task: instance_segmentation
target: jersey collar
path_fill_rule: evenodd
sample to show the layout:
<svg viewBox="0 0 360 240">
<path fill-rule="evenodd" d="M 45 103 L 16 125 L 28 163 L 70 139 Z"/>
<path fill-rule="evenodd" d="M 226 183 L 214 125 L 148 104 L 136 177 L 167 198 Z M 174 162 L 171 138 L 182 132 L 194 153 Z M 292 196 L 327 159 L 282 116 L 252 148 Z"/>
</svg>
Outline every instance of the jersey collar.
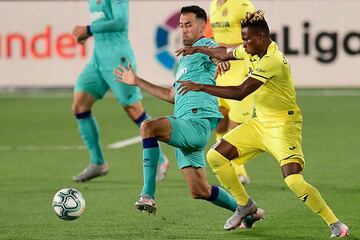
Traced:
<svg viewBox="0 0 360 240">
<path fill-rule="evenodd" d="M 203 36 L 199 37 L 192 45 L 193 46 L 200 40 L 203 38 L 206 38 Z"/>
</svg>

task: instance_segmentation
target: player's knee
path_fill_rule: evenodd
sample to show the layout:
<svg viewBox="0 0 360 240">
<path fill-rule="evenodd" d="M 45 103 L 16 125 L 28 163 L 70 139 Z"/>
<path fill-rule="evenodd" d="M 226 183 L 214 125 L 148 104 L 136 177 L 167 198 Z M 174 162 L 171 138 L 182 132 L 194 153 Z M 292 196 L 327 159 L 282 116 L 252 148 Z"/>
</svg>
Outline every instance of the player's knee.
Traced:
<svg viewBox="0 0 360 240">
<path fill-rule="evenodd" d="M 303 188 L 306 183 L 302 175 L 300 174 L 292 174 L 288 176 L 284 179 L 284 180 L 287 185 L 291 191 L 292 190 L 294 192 L 303 192 Z"/>
<path fill-rule="evenodd" d="M 93 105 L 96 101 L 96 100 L 91 94 L 85 93 L 75 93 L 74 95 L 72 107 L 72 111 L 75 115 L 76 114 L 82 113 L 90 111 Z"/>
<path fill-rule="evenodd" d="M 156 129 L 156 123 L 152 120 L 146 120 L 142 122 L 140 129 L 140 134 L 142 138 L 155 137 Z"/>
<path fill-rule="evenodd" d="M 90 111 L 91 108 L 88 106 L 75 102 L 74 102 L 71 107 L 72 112 L 75 116 L 75 114 L 83 113 L 89 111 Z"/>
<path fill-rule="evenodd" d="M 211 148 L 207 153 L 207 160 L 212 169 L 216 169 L 216 168 L 220 167 L 229 162 L 226 158 L 225 158 L 218 152 L 215 149 Z"/>
</svg>

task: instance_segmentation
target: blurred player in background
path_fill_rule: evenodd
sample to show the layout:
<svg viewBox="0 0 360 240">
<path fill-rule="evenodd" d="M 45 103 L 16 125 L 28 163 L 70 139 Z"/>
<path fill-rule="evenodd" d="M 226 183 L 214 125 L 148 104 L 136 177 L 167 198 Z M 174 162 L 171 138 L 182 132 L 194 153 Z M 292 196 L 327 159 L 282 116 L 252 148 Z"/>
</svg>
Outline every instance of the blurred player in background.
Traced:
<svg viewBox="0 0 360 240">
<path fill-rule="evenodd" d="M 210 24 L 213 37 L 217 44 L 225 47 L 229 49 L 234 49 L 242 44 L 241 29 L 241 19 L 245 18 L 247 12 L 252 12 L 256 10 L 250 0 L 212 0 L 210 7 Z M 216 136 L 218 142 L 225 133 L 248 120 L 252 118 L 254 114 L 254 100 L 252 95 L 242 101 L 238 101 L 230 99 L 218 98 L 220 111 L 224 116 L 216 130 Z M 240 85 L 244 81 L 249 70 L 248 61 L 229 61 L 231 68 L 224 75 L 218 74 L 216 80 L 216 85 L 221 86 L 231 86 Z M 233 164 L 234 168 L 243 184 L 247 184 L 251 182 L 243 165 Z M 227 63 L 219 63 L 223 65 Z"/>
<path fill-rule="evenodd" d="M 244 215 L 249 213 L 249 209 L 255 205 L 238 179 L 234 170 L 231 166 L 231 162 L 245 163 L 263 152 L 269 152 L 280 164 L 285 183 L 298 197 L 308 207 L 317 214 L 329 225 L 332 237 L 346 237 L 349 233 L 348 227 L 338 219 L 324 201 L 318 190 L 304 180 L 302 173 L 305 162 L 302 150 L 302 114 L 296 102 L 296 98 L 290 66 L 283 53 L 279 51 L 276 43 L 271 40 L 268 26 L 262 10 L 247 14 L 246 18 L 242 20 L 242 31 L 243 45 L 230 52 L 224 47 L 213 48 L 189 47 L 178 51 L 184 55 L 195 53 L 204 53 L 214 58 L 225 60 L 245 59 L 250 57 L 252 64 L 250 73 L 242 85 L 234 86 L 216 86 L 200 84 L 184 80 L 180 85 L 178 94 L 193 93 L 198 91 L 208 93 L 217 96 L 241 101 L 255 91 L 255 100 L 257 117 L 246 122 L 227 133 L 207 154 L 207 159 L 219 181 L 225 186 L 238 202 L 240 206 L 234 214 L 225 225 L 225 229 L 234 229 L 241 223 Z"/>
<path fill-rule="evenodd" d="M 218 109 L 216 97 L 203 93 L 193 92 L 184 96 L 176 93 L 181 81 L 194 78 L 197 83 L 215 85 L 213 78 L 216 66 L 209 57 L 203 54 L 194 54 L 196 55 L 181 58 L 176 74 L 176 81 L 173 88 L 168 88 L 157 86 L 138 77 L 130 65 L 126 68 L 122 66 L 115 70 L 115 74 L 121 82 L 140 87 L 155 96 L 174 105 L 174 115 L 145 121 L 141 126 L 141 135 L 143 139 L 144 183 L 140 198 L 135 205 L 138 210 L 152 213 L 156 212 L 155 196 L 156 180 L 155 182 L 156 168 L 159 154 L 158 141 L 164 142 L 174 147 L 178 165 L 187 183 L 193 198 L 206 200 L 216 205 L 234 212 L 237 207 L 237 203 L 226 191 L 219 187 L 209 185 L 205 170 L 204 149 L 212 131 L 217 125 L 222 116 Z M 207 17 L 205 11 L 197 6 L 189 6 L 181 8 L 180 26 L 182 33 L 182 38 L 184 46 L 202 46 L 211 47 L 216 45 L 212 39 L 202 37 Z M 249 222 L 244 227 L 251 227 L 253 222 L 262 218 L 263 214 L 255 208 L 251 214 L 256 214 L 248 217 Z"/>
<path fill-rule="evenodd" d="M 142 96 L 139 88 L 114 81 L 113 69 L 118 65 L 125 65 L 130 61 L 135 70 L 136 66 L 133 51 L 128 38 L 128 25 L 129 5 L 128 0 L 89 0 L 91 20 L 91 24 L 87 26 L 77 26 L 73 29 L 73 33 L 79 44 L 84 44 L 89 37 L 93 36 L 95 43 L 92 57 L 78 78 L 74 89 L 74 93 L 72 109 L 76 117 L 79 126 L 80 134 L 90 154 L 90 165 L 82 172 L 73 178 L 76 181 L 83 182 L 99 176 L 106 175 L 109 170 L 108 164 L 104 159 L 99 140 L 99 131 L 95 118 L 91 112 L 92 107 L 96 101 L 102 99 L 106 92 L 110 89 L 120 105 L 121 104 L 128 115 L 139 127 L 144 120 L 150 119 L 143 107 L 141 102 Z M 168 161 L 161 152 L 159 155 L 159 163 L 158 180 L 162 179 L 168 166 Z"/>
</svg>

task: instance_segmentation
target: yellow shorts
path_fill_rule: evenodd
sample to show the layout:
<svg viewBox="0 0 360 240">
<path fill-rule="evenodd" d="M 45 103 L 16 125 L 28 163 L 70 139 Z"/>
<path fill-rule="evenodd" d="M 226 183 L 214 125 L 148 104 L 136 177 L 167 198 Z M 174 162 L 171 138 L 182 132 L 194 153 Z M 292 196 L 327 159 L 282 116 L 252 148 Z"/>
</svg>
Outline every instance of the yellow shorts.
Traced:
<svg viewBox="0 0 360 240">
<path fill-rule="evenodd" d="M 254 114 L 254 98 L 252 94 L 241 101 L 219 98 L 218 99 L 219 107 L 223 107 L 229 111 L 228 114 L 230 120 L 239 123 L 243 123 L 248 120 L 252 118 Z M 248 69 L 248 65 L 246 61 L 242 60 L 237 60 L 235 61 L 230 61 L 231 69 L 223 75 L 218 77 L 216 81 L 218 86 L 235 86 L 239 85 L 243 83 L 247 75 Z"/>
<path fill-rule="evenodd" d="M 292 162 L 298 162 L 303 168 L 305 163 L 302 150 L 302 123 L 295 121 L 283 121 L 259 122 L 257 118 L 254 118 L 235 128 L 223 136 L 222 138 L 237 148 L 240 157 L 232 161 L 234 161 L 239 164 L 243 164 L 263 152 L 269 153 L 282 165 Z"/>
</svg>

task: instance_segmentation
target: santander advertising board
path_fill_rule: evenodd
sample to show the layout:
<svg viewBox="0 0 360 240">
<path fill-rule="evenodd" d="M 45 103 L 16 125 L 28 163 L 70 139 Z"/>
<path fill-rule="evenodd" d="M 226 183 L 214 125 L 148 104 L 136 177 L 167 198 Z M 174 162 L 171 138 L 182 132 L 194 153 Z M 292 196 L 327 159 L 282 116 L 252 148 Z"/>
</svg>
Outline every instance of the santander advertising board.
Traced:
<svg viewBox="0 0 360 240">
<path fill-rule="evenodd" d="M 0 58 L 14 59 L 12 58 L 21 59 L 27 59 L 31 58 L 40 60 L 45 59 L 56 58 L 63 59 L 86 58 L 88 57 L 88 49 L 87 45 L 81 45 L 77 44 L 75 38 L 69 33 L 56 33 L 51 25 L 46 25 L 42 31 L 33 34 L 17 32 L 11 32 L 0 35 Z"/>
</svg>

